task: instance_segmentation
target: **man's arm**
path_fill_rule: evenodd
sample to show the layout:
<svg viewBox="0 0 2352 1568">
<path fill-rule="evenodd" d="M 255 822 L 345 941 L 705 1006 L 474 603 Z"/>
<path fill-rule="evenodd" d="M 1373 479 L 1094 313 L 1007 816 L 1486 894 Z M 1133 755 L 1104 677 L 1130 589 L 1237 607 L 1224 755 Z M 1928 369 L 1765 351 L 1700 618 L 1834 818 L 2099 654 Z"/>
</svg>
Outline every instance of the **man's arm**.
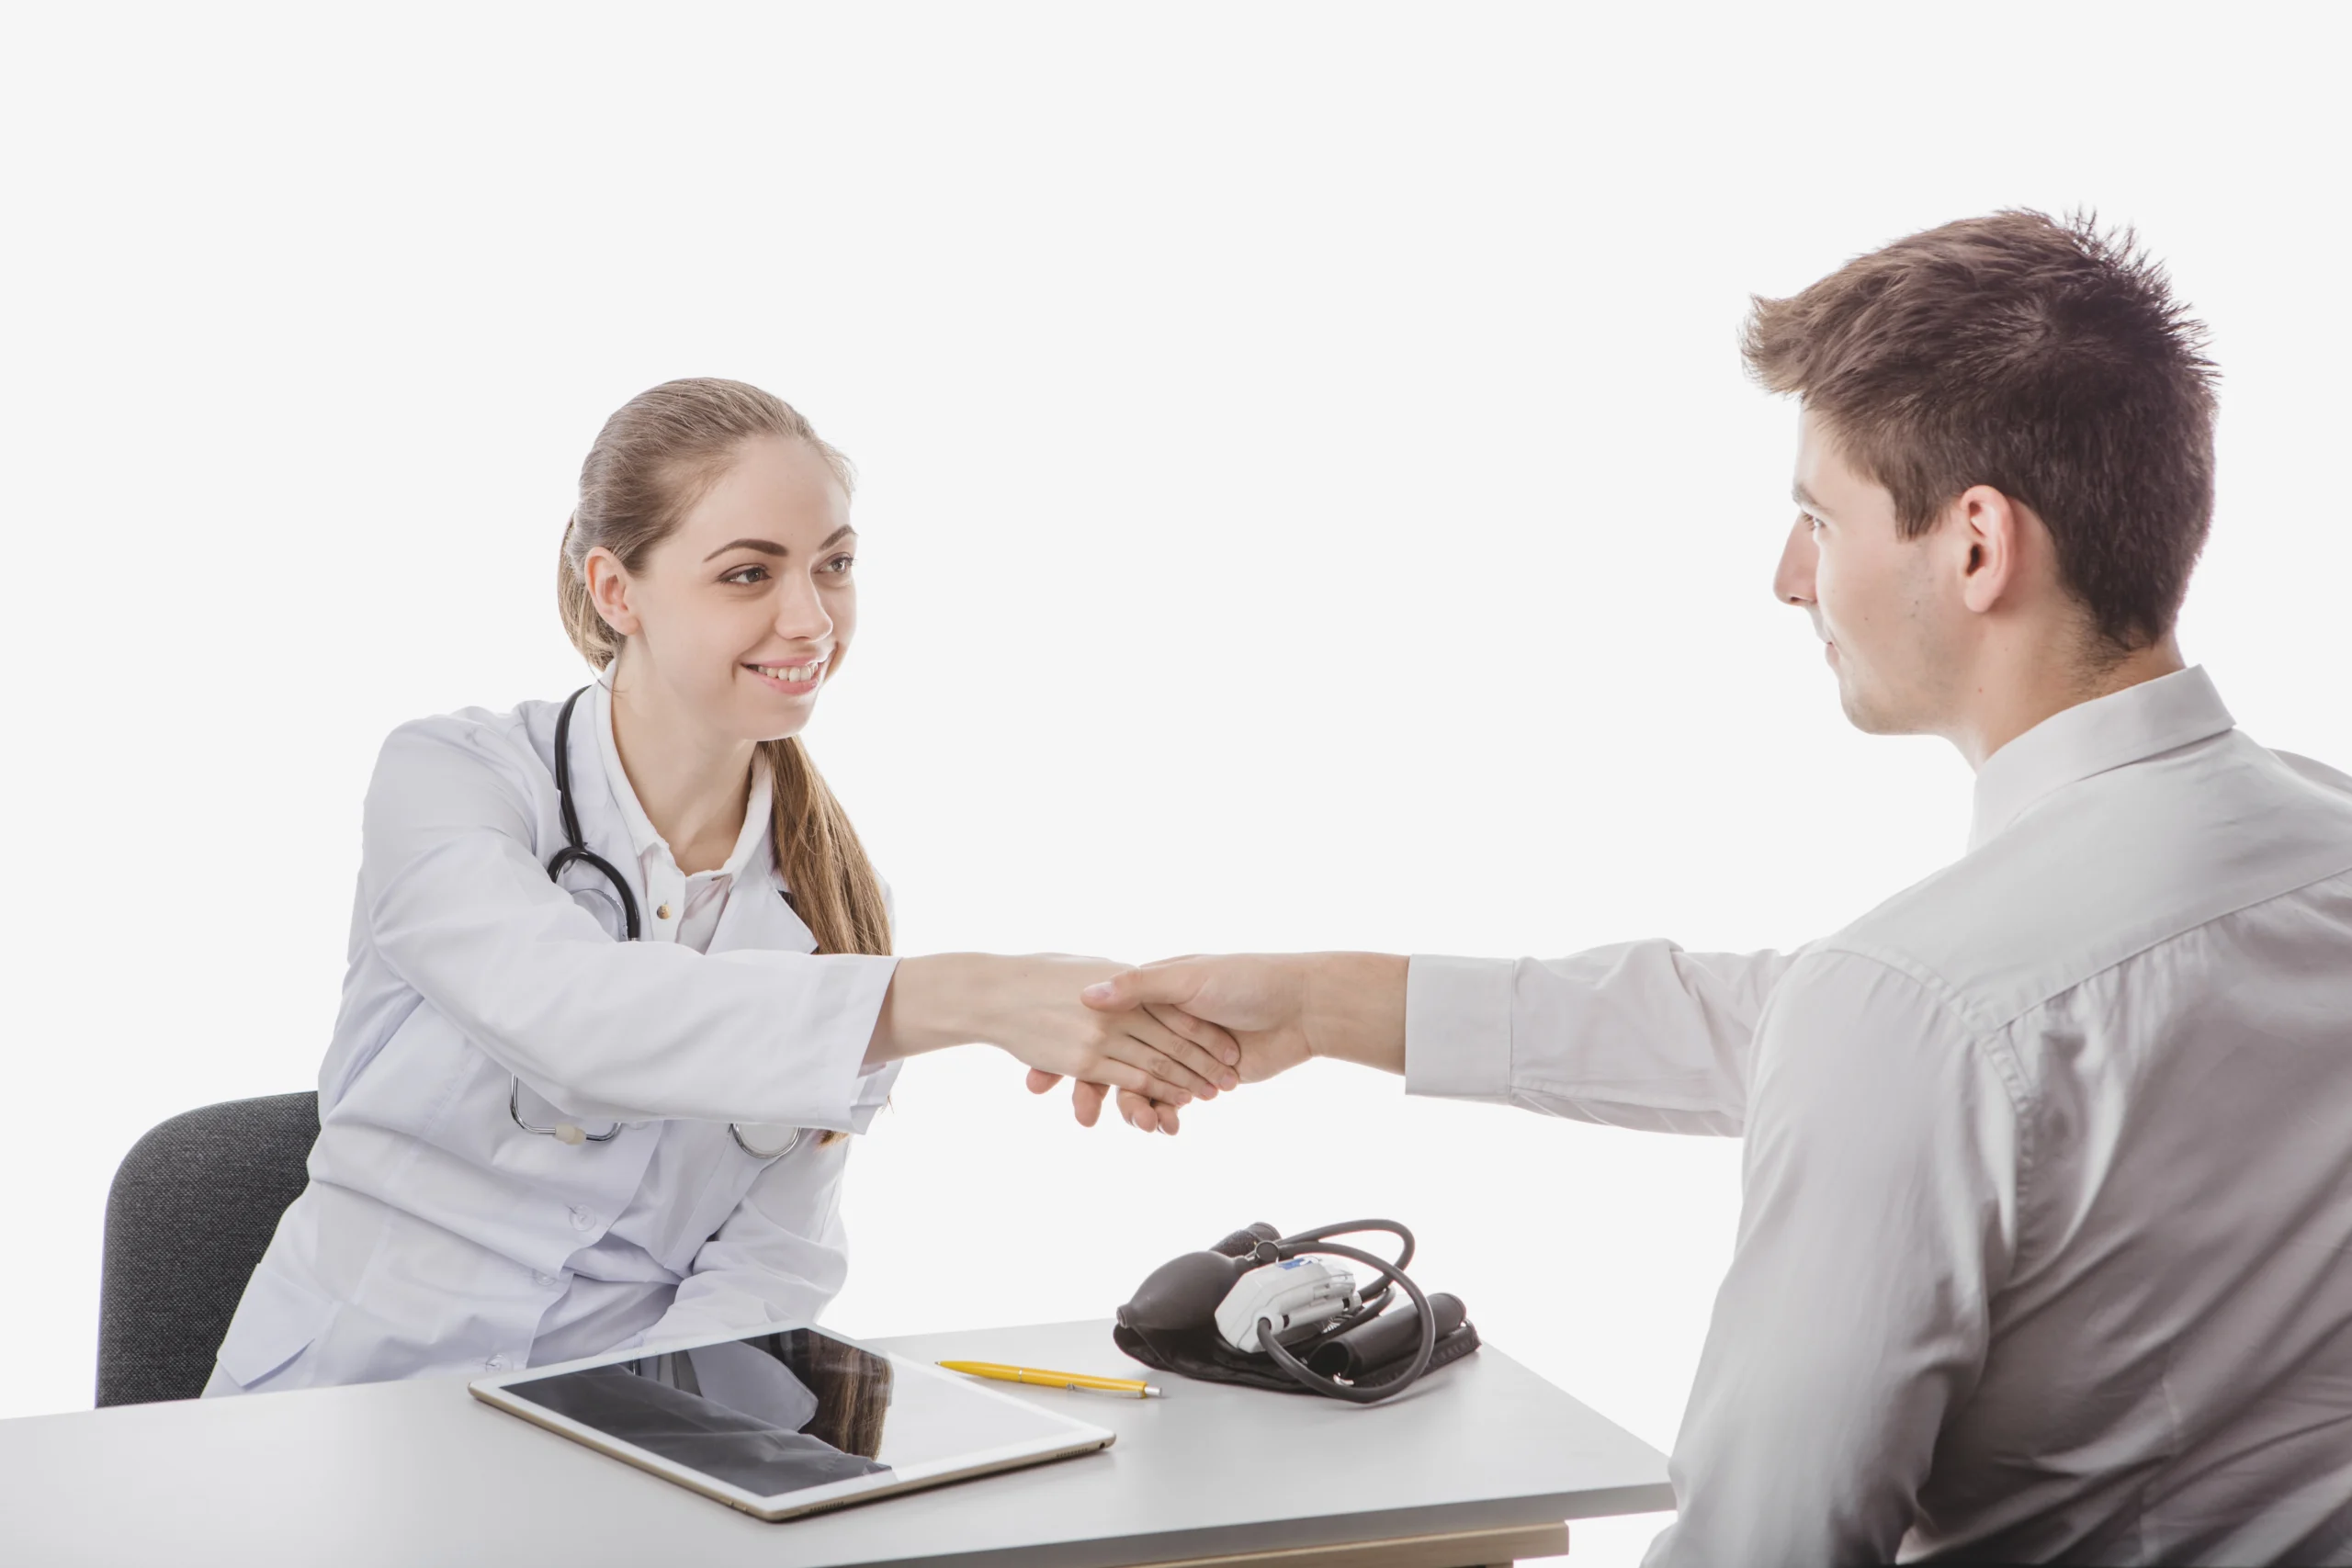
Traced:
<svg viewBox="0 0 2352 1568">
<path fill-rule="evenodd" d="M 1544 1113 L 1640 1130 L 1734 1135 L 1742 1132 L 1747 1101 L 1750 1051 L 1758 1018 L 1792 958 L 1773 951 L 1746 954 L 1691 953 L 1668 942 L 1653 940 L 1602 947 L 1557 960 L 1416 957 L 1411 963 L 1405 1066 L 1408 1093 L 1514 1104 Z"/>
<path fill-rule="evenodd" d="M 1749 1043 L 1765 1000 L 1792 959 L 1778 953 L 1693 955 L 1665 941 L 1607 947 L 1557 960 L 1496 960 L 1351 953 L 1192 957 L 1148 965 L 1088 989 L 1085 999 L 1100 1009 L 1145 1004 L 1180 1032 L 1189 1019 L 1223 1024 L 1243 1045 L 1242 1081 L 1262 1079 L 1317 1055 L 1405 1075 L 1409 1093 L 1508 1102 L 1555 1115 L 1652 1130 L 1736 1134 L 1745 1112 Z M 1127 1119 L 1175 1130 L 1173 1111 L 1122 1095 Z M 1081 1099 L 1080 1117 L 1090 1121 L 1092 1106 Z"/>
<path fill-rule="evenodd" d="M 1734 1261 L 1723 1285 L 1670 1468 L 1680 1514 L 1650 1551 L 1650 1564 L 1890 1562 L 1912 1520 L 1945 1417 L 1974 1387 L 1988 1341 L 1988 1298 L 2007 1280 L 2016 1231 L 2018 1113 L 1984 1044 L 1916 981 L 1861 956 L 1827 952 L 1805 957 L 1781 982 L 1758 1035 L 1743 1172 L 1743 1206 Z"/>
</svg>

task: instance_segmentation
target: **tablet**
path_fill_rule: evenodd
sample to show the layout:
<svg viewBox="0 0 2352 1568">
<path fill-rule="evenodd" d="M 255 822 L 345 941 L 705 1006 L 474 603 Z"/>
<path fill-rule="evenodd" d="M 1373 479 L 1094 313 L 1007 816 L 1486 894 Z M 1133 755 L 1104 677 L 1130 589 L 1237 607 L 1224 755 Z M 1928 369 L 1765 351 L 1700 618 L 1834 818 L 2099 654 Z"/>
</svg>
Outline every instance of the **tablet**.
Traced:
<svg viewBox="0 0 2352 1568">
<path fill-rule="evenodd" d="M 1108 1447 L 1114 1433 L 1035 1405 L 927 1364 L 876 1351 L 820 1328 L 790 1325 L 752 1335 L 718 1336 L 571 1361 L 469 1382 L 474 1396 L 585 1445 L 764 1519 L 780 1520 L 956 1480 Z"/>
</svg>

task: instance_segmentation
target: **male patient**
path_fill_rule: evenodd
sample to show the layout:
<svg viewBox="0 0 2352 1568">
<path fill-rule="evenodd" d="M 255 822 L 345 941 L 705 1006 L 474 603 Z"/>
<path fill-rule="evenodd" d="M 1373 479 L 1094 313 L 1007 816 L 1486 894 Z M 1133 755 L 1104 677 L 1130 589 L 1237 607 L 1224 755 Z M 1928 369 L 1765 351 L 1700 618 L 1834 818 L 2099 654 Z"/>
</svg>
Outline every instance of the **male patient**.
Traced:
<svg viewBox="0 0 2352 1568">
<path fill-rule="evenodd" d="M 2090 225 L 2013 211 L 1922 232 L 1854 261 L 1792 299 L 1757 302 L 1745 355 L 1764 386 L 1802 399 L 1793 523 L 1773 587 L 1820 635 L 1848 717 L 1866 732 L 1941 734 L 1977 772 L 1966 855 L 1797 953 L 1700 954 L 1648 941 L 1546 961 L 1338 954 L 1188 958 L 1130 972 L 1089 996 L 1102 1007 L 1174 1007 L 1237 1032 L 1252 1079 L 1320 1055 L 1402 1072 L 1408 1092 L 1503 1102 L 1614 1125 L 1745 1135 L 1742 1220 L 1671 1466 L 1680 1515 L 1651 1550 L 1653 1564 L 1815 1564 L 1937 1556 L 2093 1562 L 2352 1562 L 2352 778 L 2265 749 L 2238 730 L 2205 672 L 2184 667 L 2171 631 L 2212 509 L 2212 370 L 2156 266 Z M 1148 1127 L 1173 1111 L 1123 1098 L 1122 1113 Z"/>
</svg>

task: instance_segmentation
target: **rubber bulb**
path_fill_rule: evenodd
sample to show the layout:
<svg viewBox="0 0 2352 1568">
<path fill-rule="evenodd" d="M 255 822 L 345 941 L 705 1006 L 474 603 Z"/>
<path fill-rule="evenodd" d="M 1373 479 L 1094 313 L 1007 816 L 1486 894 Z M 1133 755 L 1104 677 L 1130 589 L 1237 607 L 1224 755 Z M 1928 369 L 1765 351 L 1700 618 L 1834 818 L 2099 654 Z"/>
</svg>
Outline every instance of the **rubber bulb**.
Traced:
<svg viewBox="0 0 2352 1568">
<path fill-rule="evenodd" d="M 1250 1259 L 1230 1258 L 1211 1250 L 1183 1254 L 1152 1271 L 1129 1302 L 1118 1309 L 1117 1320 L 1130 1327 L 1148 1333 L 1214 1329 L 1216 1311 L 1240 1274 L 1255 1265 Z"/>
</svg>

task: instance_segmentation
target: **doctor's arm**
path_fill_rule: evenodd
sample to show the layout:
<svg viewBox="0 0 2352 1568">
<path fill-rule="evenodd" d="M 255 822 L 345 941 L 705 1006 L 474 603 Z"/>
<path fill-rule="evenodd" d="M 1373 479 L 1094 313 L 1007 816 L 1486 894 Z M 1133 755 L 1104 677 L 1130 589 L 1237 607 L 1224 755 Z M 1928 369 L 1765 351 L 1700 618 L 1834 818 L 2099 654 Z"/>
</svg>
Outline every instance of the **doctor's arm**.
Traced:
<svg viewBox="0 0 2352 1568">
<path fill-rule="evenodd" d="M 1982 1043 L 1910 977 L 1850 953 L 1809 955 L 1785 980 L 1760 1031 L 1743 1169 L 1743 1203 L 1737 1238 L 1669 1468 L 1679 1515 L 1652 1547 L 1647 1564 L 1892 1562 L 1911 1523 L 1947 1416 L 1975 1387 L 1988 1343 L 1988 1301 L 2007 1279 L 2015 1243 L 2019 1116 Z"/>
<path fill-rule="evenodd" d="M 503 1066 L 573 1113 L 620 1119 L 683 1118 L 859 1130 L 872 1112 L 862 1081 L 884 1062 L 955 1043 L 993 1043 L 1033 1065 L 1180 1100 L 1207 1083 L 1190 1063 L 1225 1070 L 1211 1053 L 1136 1015 L 1105 1020 L 1073 1003 L 1076 988 L 1117 966 L 1098 962 L 953 955 L 906 961 L 909 996 L 895 996 L 901 961 L 887 956 L 737 950 L 707 955 L 672 942 L 618 942 L 544 872 L 533 841 L 532 779 L 489 728 L 430 719 L 399 728 L 386 742 L 366 800 L 360 900 L 368 935 L 387 965 Z"/>
<path fill-rule="evenodd" d="M 847 1240 L 838 1212 L 850 1139 L 820 1144 L 812 1137 L 763 1170 L 732 1213 L 697 1252 L 668 1310 L 641 1338 L 647 1344 L 729 1330 L 754 1329 L 766 1323 L 813 1321 L 840 1291 L 847 1275 Z"/>
<path fill-rule="evenodd" d="M 1645 941 L 1601 948 L 1551 961 L 1343 953 L 1191 957 L 1145 966 L 1088 991 L 1090 1006 L 1150 1005 L 1181 1029 L 1190 1018 L 1224 1025 L 1243 1046 L 1242 1080 L 1262 1079 L 1315 1055 L 1350 1061 L 1404 1075 L 1408 1093 L 1508 1103 L 1555 1115 L 1645 1130 L 1736 1134 L 1744 1124 L 1750 1046 L 1758 1015 L 1792 958 L 1781 953 L 1691 953 L 1667 941 Z M 1170 1109 L 1122 1091 L 1121 1112 L 1135 1122 L 1174 1127 Z M 1080 1120 L 1095 1095 L 1080 1088 Z"/>
</svg>

